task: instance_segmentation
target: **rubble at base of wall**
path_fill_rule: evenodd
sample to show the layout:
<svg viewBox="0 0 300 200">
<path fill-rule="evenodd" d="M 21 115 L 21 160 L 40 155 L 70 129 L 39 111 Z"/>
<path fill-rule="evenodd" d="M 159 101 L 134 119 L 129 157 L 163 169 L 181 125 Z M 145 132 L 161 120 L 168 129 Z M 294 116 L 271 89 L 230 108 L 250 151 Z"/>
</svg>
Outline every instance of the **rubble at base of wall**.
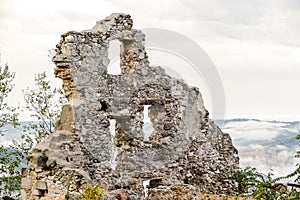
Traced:
<svg viewBox="0 0 300 200">
<path fill-rule="evenodd" d="M 164 186 L 160 186 L 150 189 L 149 188 L 147 200 L 175 200 L 173 199 L 182 200 L 196 200 L 196 189 L 192 185 L 188 185 L 184 184 L 186 185 L 180 185 Z"/>
</svg>

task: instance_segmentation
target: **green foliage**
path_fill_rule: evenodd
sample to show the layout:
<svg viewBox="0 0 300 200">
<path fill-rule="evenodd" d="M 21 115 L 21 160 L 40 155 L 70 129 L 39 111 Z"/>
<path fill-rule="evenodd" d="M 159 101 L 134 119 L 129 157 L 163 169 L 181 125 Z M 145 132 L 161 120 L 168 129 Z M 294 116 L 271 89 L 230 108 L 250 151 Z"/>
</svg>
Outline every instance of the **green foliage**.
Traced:
<svg viewBox="0 0 300 200">
<path fill-rule="evenodd" d="M 6 148 L 1 145 L 0 148 L 1 155 L 0 160 L 0 174 L 1 172 L 0 181 L 0 197 L 3 196 L 18 196 L 18 195 L 15 191 L 19 190 L 21 177 L 20 171 L 18 169 L 20 161 L 21 162 L 19 158 L 15 156 L 15 152 L 10 150 Z"/>
<path fill-rule="evenodd" d="M 27 88 L 27 89 L 24 93 L 24 97 L 26 104 L 27 109 L 32 112 L 31 116 L 41 123 L 39 123 L 40 128 L 44 130 L 45 133 L 41 133 L 38 137 L 43 137 L 48 134 L 53 132 L 55 123 L 57 117 L 60 113 L 61 109 L 61 105 L 66 102 L 65 98 L 64 98 L 62 90 L 57 88 L 52 88 L 48 79 L 47 81 L 46 73 L 45 72 L 35 75 L 35 88 L 31 89 Z"/>
<path fill-rule="evenodd" d="M 261 173 L 257 173 L 254 179 L 250 181 L 253 183 L 253 186 L 255 189 L 251 196 L 255 198 L 256 199 L 272 200 L 277 199 L 281 199 L 282 193 L 281 193 L 273 187 L 276 182 L 276 181 L 280 180 L 277 178 L 273 178 L 273 175 L 270 171 L 267 175 L 265 175 Z"/>
<path fill-rule="evenodd" d="M 286 194 L 283 194 L 282 197 L 283 200 L 299 200 L 300 198 L 300 191 L 299 193 L 296 189 L 292 189 L 291 191 Z"/>
<path fill-rule="evenodd" d="M 5 195 L 10 196 L 18 196 L 20 187 L 21 173 L 20 173 L 22 162 L 27 157 L 34 145 L 41 141 L 54 131 L 55 122 L 60 112 L 62 104 L 66 101 L 64 97 L 63 92 L 59 89 L 52 87 L 47 79 L 45 72 L 35 75 L 35 87 L 23 91 L 25 103 L 26 103 L 26 109 L 31 112 L 31 116 L 34 121 L 24 125 L 22 127 L 21 141 L 13 140 L 13 144 L 8 147 L 0 146 L 0 173 L 2 174 L 0 178 L 0 197 Z M 8 106 L 4 101 L 8 94 L 13 89 L 13 80 L 15 75 L 9 71 L 7 64 L 4 69 L 0 68 L 0 112 L 0 128 L 7 123 L 11 123 L 17 126 L 17 114 L 14 114 L 15 109 Z M 10 112 L 3 112 L 8 111 Z"/>
<path fill-rule="evenodd" d="M 70 200 L 70 198 L 71 200 L 69 191 L 70 187 L 70 182 L 68 179 L 67 186 L 67 191 L 65 195 L 65 200 Z"/>
<path fill-rule="evenodd" d="M 27 156 L 34 145 L 40 142 L 46 138 L 50 134 L 54 132 L 55 122 L 60 113 L 61 109 L 61 105 L 66 102 L 66 100 L 61 89 L 51 87 L 49 79 L 47 81 L 46 73 L 45 72 L 35 75 L 35 88 L 28 89 L 25 91 L 23 91 L 24 95 L 24 99 L 26 103 L 26 109 L 31 112 L 31 116 L 35 121 L 23 126 L 23 132 L 21 136 L 22 141 L 20 142 L 14 141 L 13 148 L 17 150 L 23 154 L 23 158 Z"/>
<path fill-rule="evenodd" d="M 101 180 L 97 185 L 91 184 L 86 184 L 81 195 L 76 197 L 72 197 L 69 190 L 70 186 L 70 182 L 67 183 L 67 191 L 65 196 L 65 200 L 100 200 L 100 199 L 104 194 L 106 191 L 103 187 L 103 183 Z"/>
<path fill-rule="evenodd" d="M 275 187 L 276 183 L 281 180 L 287 177 L 282 177 L 274 178 L 272 173 L 270 172 L 266 175 L 257 171 L 255 168 L 247 167 L 246 168 L 238 170 L 230 176 L 226 176 L 229 178 L 236 181 L 238 184 L 239 195 L 243 195 L 251 191 L 250 196 L 255 199 L 260 200 L 296 200 L 300 199 L 300 193 L 294 189 L 290 191 L 286 190 L 282 191 Z"/>
<path fill-rule="evenodd" d="M 278 199 L 279 200 L 300 200 L 300 192 L 293 188 L 291 191 L 284 190 L 286 191 L 280 191 L 274 187 L 277 182 L 283 179 L 288 179 L 296 177 L 295 182 L 298 183 L 300 182 L 300 163 L 297 163 L 295 171 L 288 175 L 283 177 L 273 178 L 274 175 L 270 172 L 266 175 L 258 172 L 255 168 L 247 167 L 244 169 L 240 169 L 231 175 L 226 177 L 235 180 L 238 184 L 238 189 L 239 195 L 246 193 L 249 189 L 253 189 L 251 196 L 256 199 L 261 200 L 261 199 L 268 200 Z M 296 158 L 300 158 L 300 151 L 297 151 L 295 157 Z M 300 132 L 295 139 L 300 140 Z"/>
<path fill-rule="evenodd" d="M 258 174 L 257 170 L 255 168 L 247 167 L 243 169 L 241 169 L 241 168 L 233 173 L 231 176 L 231 179 L 235 180 L 237 182 L 238 186 L 238 193 L 241 194 L 247 193 L 248 189 L 254 186 L 254 182 Z"/>
<path fill-rule="evenodd" d="M 81 199 L 90 200 L 97 200 L 104 195 L 105 191 L 106 190 L 102 188 L 102 182 L 100 181 L 97 185 L 91 184 L 87 184 L 83 191 L 81 198 Z"/>
<path fill-rule="evenodd" d="M 12 90 L 14 86 L 13 81 L 15 77 L 15 73 L 10 71 L 8 66 L 6 63 L 5 67 L 0 66 L 0 128 L 4 126 L 4 125 L 8 123 L 12 123 L 13 125 L 17 125 L 18 120 L 17 119 L 18 115 L 15 111 L 17 110 L 7 104 L 6 99 Z M 1 131 L 0 134 L 2 134 Z"/>
<path fill-rule="evenodd" d="M 67 190 L 65 196 L 65 200 L 100 200 L 102 196 L 103 197 L 106 192 L 108 192 L 107 188 L 104 183 L 105 181 L 105 179 L 103 179 L 95 185 L 94 183 L 91 184 L 87 183 L 85 184 L 81 194 L 79 195 L 81 196 L 75 196 L 75 197 L 71 194 L 69 190 L 70 188 L 70 183 L 68 180 L 67 186 Z M 130 198 L 126 195 L 124 193 L 122 189 L 120 189 L 111 194 L 110 195 L 109 199 L 126 200 L 130 200 Z"/>
<path fill-rule="evenodd" d="M 13 196 L 13 191 L 19 188 L 20 180 L 20 173 L 18 169 L 19 158 L 11 159 L 16 157 L 13 150 L 11 150 L 4 146 L 0 144 L 0 196 Z M 11 107 L 7 104 L 6 99 L 12 90 L 14 86 L 13 81 L 15 77 L 15 73 L 11 72 L 8 65 L 6 63 L 5 67 L 0 66 L 0 128 L 7 124 L 11 124 L 15 126 L 18 125 L 18 118 L 17 120 L 18 115 L 16 112 L 16 108 Z M 0 135 L 1 137 L 4 133 L 0 131 Z"/>
</svg>

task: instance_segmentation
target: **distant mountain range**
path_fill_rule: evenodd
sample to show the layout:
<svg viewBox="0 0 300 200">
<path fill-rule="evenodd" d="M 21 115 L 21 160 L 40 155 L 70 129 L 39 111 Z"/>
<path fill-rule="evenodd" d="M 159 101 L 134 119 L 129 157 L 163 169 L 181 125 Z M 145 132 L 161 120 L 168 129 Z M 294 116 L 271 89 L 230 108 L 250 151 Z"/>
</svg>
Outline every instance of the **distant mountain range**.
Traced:
<svg viewBox="0 0 300 200">
<path fill-rule="evenodd" d="M 294 156 L 297 150 L 299 150 L 299 141 L 295 139 L 300 129 L 300 122 L 298 121 L 291 122 L 271 121 L 252 119 L 231 119 L 227 120 L 215 120 L 215 121 L 223 131 L 230 134 L 232 138 L 235 147 L 239 150 L 240 162 L 241 167 L 249 166 L 256 167 L 259 171 L 264 173 L 269 172 L 272 168 L 275 176 L 282 176 L 286 175 L 294 170 L 296 163 L 300 163 Z M 15 128 L 9 125 L 5 125 L 0 131 L 4 134 L 0 138 L 0 144 L 7 146 L 12 143 L 12 139 L 19 141 L 22 132 L 21 128 Z M 144 126 L 144 130 L 146 134 L 147 139 L 152 131 L 151 123 L 147 122 Z M 29 122 L 23 122 L 20 124 L 25 124 Z"/>
</svg>

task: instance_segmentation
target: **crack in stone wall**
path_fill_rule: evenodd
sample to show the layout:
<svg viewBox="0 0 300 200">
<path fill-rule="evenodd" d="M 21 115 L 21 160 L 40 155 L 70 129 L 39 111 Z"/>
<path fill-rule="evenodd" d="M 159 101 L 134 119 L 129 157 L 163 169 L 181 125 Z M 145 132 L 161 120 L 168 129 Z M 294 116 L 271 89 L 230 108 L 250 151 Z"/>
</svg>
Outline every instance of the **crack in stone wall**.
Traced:
<svg viewBox="0 0 300 200">
<path fill-rule="evenodd" d="M 60 118 L 57 123 L 55 132 L 44 141 L 36 145 L 28 159 L 28 165 L 22 174 L 22 199 L 58 199 L 62 197 L 69 186 L 69 193 L 75 196 L 79 195 L 86 182 L 97 182 L 103 179 L 112 195 L 117 189 L 123 189 L 130 199 L 155 199 L 162 192 L 167 191 L 174 196 L 174 191 L 179 191 L 178 187 L 182 186 L 181 190 L 193 199 L 196 190 L 217 193 L 231 194 L 236 190 L 234 182 L 224 182 L 219 178 L 222 173 L 233 171 L 237 169 L 239 160 L 237 152 L 233 145 L 229 135 L 224 133 L 209 119 L 209 115 L 204 106 L 201 94 L 197 88 L 188 86 L 184 81 L 173 78 L 166 74 L 163 68 L 150 66 L 144 44 L 146 36 L 140 31 L 132 28 L 133 23 L 131 17 L 125 14 L 114 14 L 100 21 L 90 30 L 79 32 L 70 31 L 62 35 L 53 60 L 56 65 L 55 75 L 63 80 L 63 88 L 69 104 L 64 105 Z M 109 43 L 112 39 L 121 41 L 120 52 L 120 61 L 121 75 L 107 74 L 107 68 L 109 64 L 108 53 Z M 144 140 L 145 133 L 143 131 L 144 105 L 149 105 L 149 116 L 154 130 L 147 141 Z M 148 191 L 148 197 L 145 197 L 143 184 L 144 180 L 149 180 L 153 188 Z M 115 135 L 113 139 L 110 130 L 110 120 L 116 120 Z M 111 159 L 115 159 L 115 168 L 111 167 Z"/>
</svg>

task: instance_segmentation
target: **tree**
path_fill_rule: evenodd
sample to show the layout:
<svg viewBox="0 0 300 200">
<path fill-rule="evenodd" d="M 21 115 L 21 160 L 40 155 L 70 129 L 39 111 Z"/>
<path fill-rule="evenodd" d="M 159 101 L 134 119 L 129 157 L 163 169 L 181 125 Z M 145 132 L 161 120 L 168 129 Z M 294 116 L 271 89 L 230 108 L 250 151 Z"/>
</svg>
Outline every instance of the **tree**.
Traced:
<svg viewBox="0 0 300 200">
<path fill-rule="evenodd" d="M 19 184 L 20 176 L 20 172 L 17 170 L 18 162 L 16 159 L 12 159 L 14 156 L 13 152 L 9 148 L 3 144 L 0 144 L 0 195 L 2 196 L 7 195 L 11 195 L 11 191 L 17 190 Z M 18 115 L 16 112 L 16 108 L 11 107 L 7 104 L 6 99 L 12 90 L 14 86 L 13 81 L 15 77 L 15 73 L 10 71 L 7 63 L 4 67 L 0 66 L 0 128 L 8 124 L 11 124 L 15 126 L 18 125 L 18 118 L 17 120 Z M 0 131 L 2 137 L 4 133 Z"/>
<path fill-rule="evenodd" d="M 54 132 L 55 124 L 56 120 L 60 113 L 62 104 L 66 103 L 66 99 L 63 94 L 62 90 L 51 86 L 50 81 L 48 80 L 45 72 L 39 73 L 35 76 L 35 88 L 29 89 L 28 87 L 26 91 L 23 91 L 24 95 L 24 99 L 26 103 L 26 109 L 31 112 L 31 117 L 35 120 L 28 124 L 23 125 L 23 134 L 21 135 L 22 141 L 20 142 L 14 141 L 14 148 L 19 150 L 24 155 L 24 159 L 28 155 L 33 146 L 38 143 L 45 139 L 48 135 Z"/>
<path fill-rule="evenodd" d="M 5 67 L 0 66 L 0 128 L 4 126 L 4 125 L 8 123 L 12 123 L 13 125 L 17 125 L 17 118 L 18 114 L 15 112 L 16 110 L 15 108 L 11 107 L 7 104 L 6 99 L 12 90 L 14 86 L 13 81 L 15 77 L 15 73 L 10 71 L 8 66 L 6 63 Z"/>
<path fill-rule="evenodd" d="M 20 171 L 22 167 L 22 163 L 31 151 L 34 145 L 42 141 L 50 134 L 54 132 L 55 122 L 61 110 L 61 106 L 66 100 L 63 94 L 62 90 L 51 86 L 50 82 L 47 78 L 45 72 L 35 75 L 35 86 L 23 92 L 26 105 L 25 109 L 31 113 L 33 120 L 22 125 L 21 141 L 13 140 L 13 144 L 8 147 L 10 148 L 1 148 L 0 151 L 1 155 L 0 172 L 5 173 L 2 179 L 0 179 L 0 190 L 4 192 L 0 195 L 14 196 L 18 196 L 19 194 L 21 179 L 21 175 Z M 8 107 L 7 103 L 4 107 Z M 10 120 L 7 118 L 3 120 Z M 9 91 L 6 88 L 5 91 Z"/>
</svg>

